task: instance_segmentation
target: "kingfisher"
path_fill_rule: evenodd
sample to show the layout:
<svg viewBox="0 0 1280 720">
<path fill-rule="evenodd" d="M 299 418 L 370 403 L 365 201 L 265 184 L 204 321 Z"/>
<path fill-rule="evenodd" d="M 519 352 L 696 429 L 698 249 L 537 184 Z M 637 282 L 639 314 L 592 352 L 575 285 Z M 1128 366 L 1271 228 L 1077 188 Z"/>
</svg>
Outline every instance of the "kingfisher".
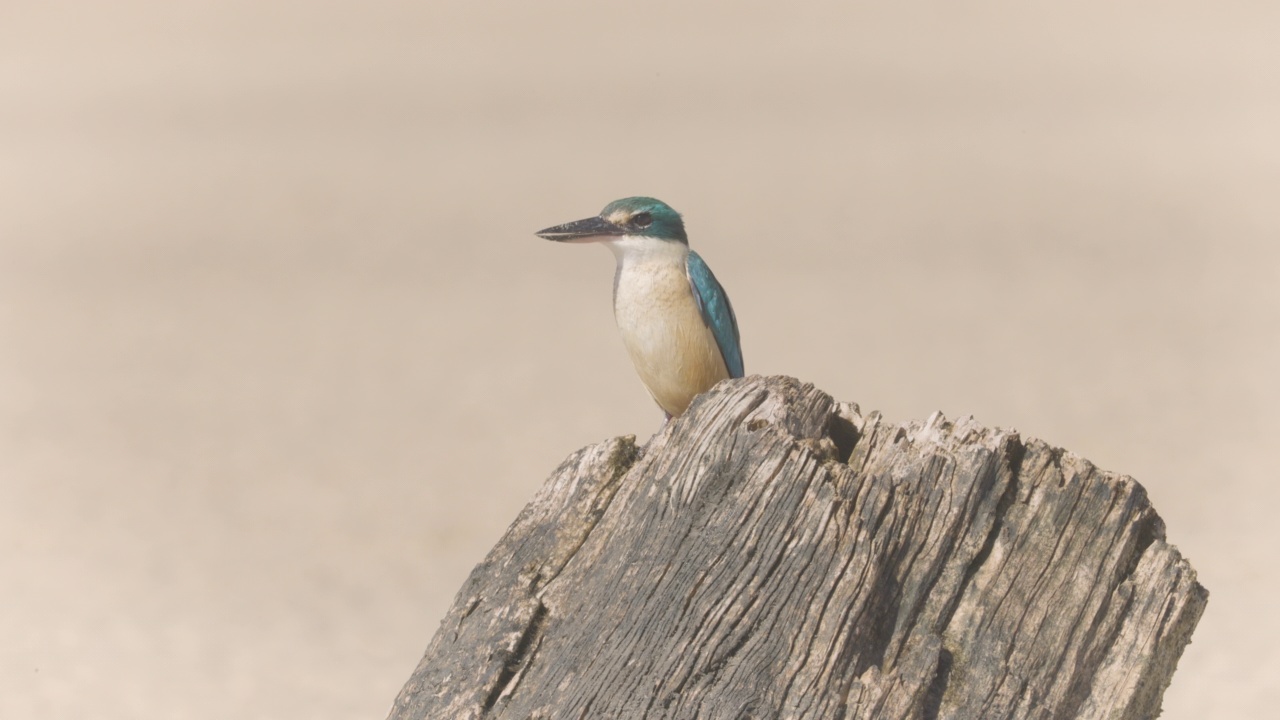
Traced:
<svg viewBox="0 0 1280 720">
<path fill-rule="evenodd" d="M 742 378 L 744 371 L 738 324 L 729 298 L 705 261 L 689 247 L 682 216 L 662 201 L 649 197 L 630 197 L 611 202 L 596 216 L 551 227 L 535 233 L 543 239 L 572 243 L 602 243 L 616 256 L 616 267 L 613 286 L 613 307 L 616 324 L 639 377 L 668 420 L 683 413 L 694 398 L 725 378 Z"/>
</svg>

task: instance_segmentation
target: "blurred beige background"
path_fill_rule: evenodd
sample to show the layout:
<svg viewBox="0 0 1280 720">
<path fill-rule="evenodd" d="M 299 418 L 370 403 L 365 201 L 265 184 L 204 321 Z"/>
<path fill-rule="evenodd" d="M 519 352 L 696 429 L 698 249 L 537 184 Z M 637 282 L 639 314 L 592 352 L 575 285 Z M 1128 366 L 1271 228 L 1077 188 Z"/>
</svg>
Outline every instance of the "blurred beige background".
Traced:
<svg viewBox="0 0 1280 720">
<path fill-rule="evenodd" d="M 544 243 L 532 231 L 593 213 L 616 196 L 654 194 L 685 213 L 693 242 L 730 291 L 742 326 L 748 372 L 792 374 L 898 421 L 940 410 L 1022 430 L 1140 479 L 1213 597 L 1165 701 L 1168 719 L 1265 717 L 1280 703 L 1276 441 L 1280 400 L 1280 4 L 1229 2 L 895 4 L 829 3 L 269 3 L 0 4 L 0 708 L 0 718 L 362 718 L 383 717 L 463 579 L 562 457 L 583 445 L 619 434 L 650 435 L 661 420 L 629 366 L 609 314 L 612 259 L 604 250 Z"/>
</svg>

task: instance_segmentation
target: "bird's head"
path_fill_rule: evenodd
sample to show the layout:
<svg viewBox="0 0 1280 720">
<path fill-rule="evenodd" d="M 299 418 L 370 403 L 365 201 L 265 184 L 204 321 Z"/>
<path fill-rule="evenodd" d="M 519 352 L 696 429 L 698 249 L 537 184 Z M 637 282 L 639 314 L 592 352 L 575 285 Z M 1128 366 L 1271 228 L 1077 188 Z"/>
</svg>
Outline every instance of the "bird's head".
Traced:
<svg viewBox="0 0 1280 720">
<path fill-rule="evenodd" d="M 688 242 L 681 216 L 671 207 L 659 200 L 648 197 L 630 197 L 611 202 L 596 216 L 547 228 L 536 233 L 540 237 L 553 241 L 582 243 L 615 240 L 625 237 L 678 243 L 687 246 Z"/>
</svg>

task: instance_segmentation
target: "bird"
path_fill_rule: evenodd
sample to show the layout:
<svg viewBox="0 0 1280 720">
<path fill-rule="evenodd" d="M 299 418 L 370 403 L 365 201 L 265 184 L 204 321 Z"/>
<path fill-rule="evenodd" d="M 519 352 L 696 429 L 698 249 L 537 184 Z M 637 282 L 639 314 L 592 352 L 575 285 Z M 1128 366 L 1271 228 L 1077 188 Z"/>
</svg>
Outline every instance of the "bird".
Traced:
<svg viewBox="0 0 1280 720">
<path fill-rule="evenodd" d="M 599 215 L 550 227 L 535 233 L 543 239 L 567 243 L 601 243 L 611 250 L 617 261 L 612 291 L 614 316 L 625 347 L 645 388 L 666 416 L 663 424 L 685 412 L 694 398 L 724 379 L 744 377 L 744 365 L 737 319 L 727 294 L 705 261 L 690 248 L 682 216 L 664 202 L 651 197 L 638 196 L 620 199 L 606 205 Z"/>
</svg>

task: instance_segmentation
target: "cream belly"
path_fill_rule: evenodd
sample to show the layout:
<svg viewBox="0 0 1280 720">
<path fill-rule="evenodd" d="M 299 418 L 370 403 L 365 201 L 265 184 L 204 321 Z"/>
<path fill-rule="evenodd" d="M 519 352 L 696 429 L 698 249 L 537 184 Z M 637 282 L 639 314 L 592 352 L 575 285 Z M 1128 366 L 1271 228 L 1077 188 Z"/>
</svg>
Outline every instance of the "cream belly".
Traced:
<svg viewBox="0 0 1280 720">
<path fill-rule="evenodd" d="M 706 391 L 729 374 L 713 334 L 704 322 L 694 300 L 685 268 L 684 259 L 664 252 L 646 257 L 620 262 L 615 280 L 614 305 L 615 318 L 625 346 L 642 381 L 657 404 L 672 417 L 682 414 L 696 395 Z"/>
</svg>

